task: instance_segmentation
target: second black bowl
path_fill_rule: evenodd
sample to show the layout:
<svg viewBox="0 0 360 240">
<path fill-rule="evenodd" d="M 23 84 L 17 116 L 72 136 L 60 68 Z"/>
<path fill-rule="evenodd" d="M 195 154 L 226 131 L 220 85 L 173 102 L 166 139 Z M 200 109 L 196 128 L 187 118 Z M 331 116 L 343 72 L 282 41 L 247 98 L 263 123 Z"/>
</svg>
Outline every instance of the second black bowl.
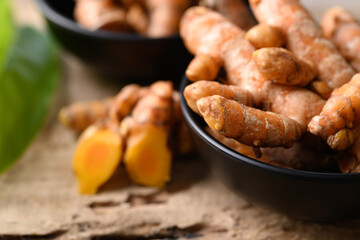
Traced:
<svg viewBox="0 0 360 240">
<path fill-rule="evenodd" d="M 360 217 L 360 174 L 324 173 L 287 169 L 271 165 L 252 159 L 233 150 L 220 143 L 205 131 L 205 123 L 203 119 L 196 114 L 188 107 L 182 93 L 181 106 L 185 119 L 189 126 L 197 149 L 204 160 L 207 162 L 215 176 L 236 193 L 242 196 L 250 202 L 257 204 L 297 219 L 320 222 L 330 222 L 348 220 Z M 181 93 L 190 82 L 184 77 L 181 83 Z"/>
<path fill-rule="evenodd" d="M 36 0 L 47 21 L 49 28 L 55 37 L 65 49 L 77 56 L 97 71 L 126 79 L 140 80 L 176 79 L 180 79 L 185 69 L 192 56 L 187 52 L 179 35 L 161 38 L 151 38 L 129 33 L 119 33 L 103 31 L 89 31 L 79 26 L 73 19 L 74 0 Z"/>
</svg>

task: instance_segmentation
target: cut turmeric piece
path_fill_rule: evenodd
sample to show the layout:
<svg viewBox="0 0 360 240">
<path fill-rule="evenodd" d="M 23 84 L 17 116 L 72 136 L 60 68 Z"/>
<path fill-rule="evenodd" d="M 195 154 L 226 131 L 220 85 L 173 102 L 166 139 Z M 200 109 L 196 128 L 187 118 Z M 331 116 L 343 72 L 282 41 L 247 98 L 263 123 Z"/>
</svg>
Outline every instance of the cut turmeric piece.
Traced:
<svg viewBox="0 0 360 240">
<path fill-rule="evenodd" d="M 171 159 L 172 155 L 167 146 L 168 136 L 168 130 L 151 124 L 143 124 L 132 127 L 131 132 L 127 140 L 127 146 L 124 157 L 124 161 L 126 165 L 127 171 L 134 183 L 155 187 L 162 187 L 170 179 Z"/>
<path fill-rule="evenodd" d="M 121 161 L 124 143 L 119 133 L 114 129 L 105 125 L 100 127 L 96 125 L 92 125 L 84 131 L 79 140 L 73 160 L 73 166 L 78 182 L 78 192 L 81 194 L 95 194 L 100 186 L 108 180 L 112 175 Z"/>
</svg>

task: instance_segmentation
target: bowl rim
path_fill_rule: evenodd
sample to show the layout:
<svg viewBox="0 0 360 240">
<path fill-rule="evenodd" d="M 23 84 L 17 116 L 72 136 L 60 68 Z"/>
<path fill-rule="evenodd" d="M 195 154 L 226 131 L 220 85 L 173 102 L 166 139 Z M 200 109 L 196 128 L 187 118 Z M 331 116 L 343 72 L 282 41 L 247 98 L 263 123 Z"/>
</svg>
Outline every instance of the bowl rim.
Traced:
<svg viewBox="0 0 360 240">
<path fill-rule="evenodd" d="M 267 171 L 273 174 L 277 175 L 281 175 L 288 178 L 295 179 L 303 181 L 312 181 L 321 182 L 342 184 L 349 183 L 353 183 L 360 182 L 360 173 L 336 173 L 316 172 L 301 170 L 293 169 L 289 169 L 277 166 L 262 162 L 239 153 L 232 149 L 226 146 L 207 133 L 194 117 L 196 114 L 188 106 L 184 97 L 183 91 L 188 84 L 191 83 L 184 74 L 180 84 L 181 100 L 181 107 L 185 120 L 190 128 L 192 128 L 193 132 L 199 137 L 207 144 L 224 156 L 231 158 L 234 161 L 243 164 L 245 164 L 263 171 Z"/>
<path fill-rule="evenodd" d="M 75 21 L 61 14 L 57 10 L 50 6 L 47 0 L 35 0 L 41 11 L 45 17 L 52 22 L 58 24 L 58 25 L 75 32 L 92 37 L 97 38 L 102 38 L 108 40 L 126 40 L 137 41 L 144 42 L 142 41 L 158 42 L 172 40 L 177 40 L 181 37 L 178 33 L 170 36 L 158 38 L 153 38 L 144 36 L 134 33 L 119 33 L 101 30 L 91 31 L 78 25 Z"/>
</svg>

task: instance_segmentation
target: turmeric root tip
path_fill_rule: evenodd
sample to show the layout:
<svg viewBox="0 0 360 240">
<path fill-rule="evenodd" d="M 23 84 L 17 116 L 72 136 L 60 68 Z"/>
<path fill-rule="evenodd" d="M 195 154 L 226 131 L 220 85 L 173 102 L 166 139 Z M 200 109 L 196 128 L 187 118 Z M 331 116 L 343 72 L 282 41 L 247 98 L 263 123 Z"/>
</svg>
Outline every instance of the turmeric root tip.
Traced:
<svg viewBox="0 0 360 240">
<path fill-rule="evenodd" d="M 122 157 L 123 140 L 117 132 L 110 128 L 96 126 L 92 125 L 83 133 L 79 140 L 73 159 L 73 166 L 78 182 L 78 192 L 81 194 L 95 194 L 100 186 L 110 178 L 119 164 Z"/>
</svg>

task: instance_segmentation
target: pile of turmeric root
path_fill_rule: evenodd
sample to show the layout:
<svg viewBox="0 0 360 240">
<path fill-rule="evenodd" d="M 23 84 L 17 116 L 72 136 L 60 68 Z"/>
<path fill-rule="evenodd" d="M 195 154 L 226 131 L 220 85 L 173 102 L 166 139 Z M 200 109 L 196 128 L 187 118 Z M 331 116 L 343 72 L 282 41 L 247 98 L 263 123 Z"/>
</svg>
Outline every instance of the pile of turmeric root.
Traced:
<svg viewBox="0 0 360 240">
<path fill-rule="evenodd" d="M 138 184 L 155 187 L 161 187 L 170 180 L 171 164 L 173 152 L 180 154 L 188 154 L 192 147 L 186 126 L 183 120 L 180 105 L 180 93 L 173 90 L 173 85 L 171 81 L 159 81 L 146 88 L 135 84 L 126 85 L 114 98 L 99 101 L 75 103 L 62 109 L 59 113 L 59 119 L 62 124 L 81 134 L 73 158 L 73 166 L 78 182 L 78 191 L 82 194 L 94 194 L 114 173 L 123 160 L 128 174 L 133 182 Z"/>
<path fill-rule="evenodd" d="M 75 0 L 74 19 L 83 27 L 92 30 L 102 30 L 120 32 L 131 32 L 150 37 L 166 37 L 178 33 L 180 18 L 184 11 L 189 7 L 195 4 L 195 1 L 191 0 Z"/>
<path fill-rule="evenodd" d="M 360 25 L 348 11 L 339 7 L 332 8 L 326 12 L 320 26 L 298 0 L 249 0 L 250 7 L 258 23 L 248 30 L 225 16 L 206 7 L 192 7 L 185 12 L 180 23 L 180 34 L 186 47 L 194 56 L 186 71 L 187 78 L 193 82 L 185 88 L 184 95 L 188 105 L 193 111 L 203 117 L 208 126 L 207 131 L 221 142 L 241 153 L 268 163 L 289 168 L 316 171 L 352 173 L 360 172 L 360 74 L 356 74 L 360 69 Z M 251 14 L 244 14 L 247 19 Z"/>
</svg>

